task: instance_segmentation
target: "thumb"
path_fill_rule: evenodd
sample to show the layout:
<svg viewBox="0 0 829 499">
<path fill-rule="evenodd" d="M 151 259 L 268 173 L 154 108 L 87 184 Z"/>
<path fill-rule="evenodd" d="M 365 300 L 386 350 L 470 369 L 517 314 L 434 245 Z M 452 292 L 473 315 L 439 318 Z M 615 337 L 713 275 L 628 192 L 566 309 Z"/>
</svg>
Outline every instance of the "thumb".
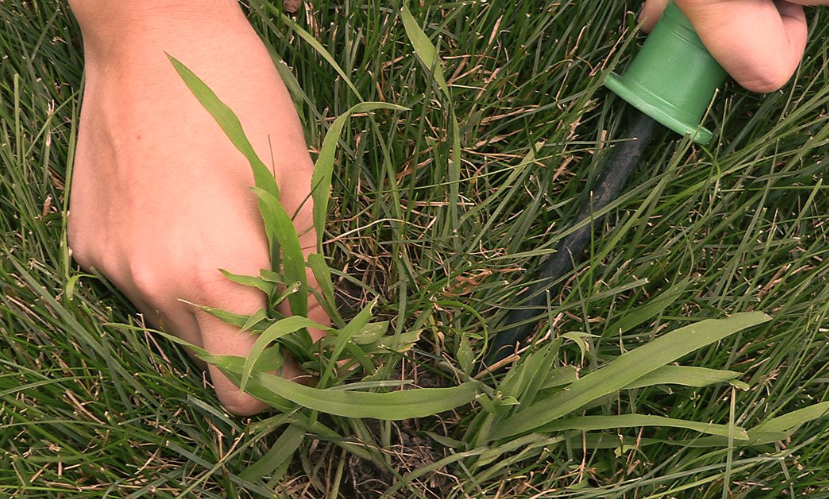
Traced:
<svg viewBox="0 0 829 499">
<path fill-rule="evenodd" d="M 803 7 L 788 2 L 763 0 L 676 0 L 677 4 L 694 26 L 702 41 L 712 55 L 737 82 L 748 90 L 764 93 L 779 89 L 790 79 L 797 67 L 804 52 L 807 38 L 807 26 Z"/>
</svg>

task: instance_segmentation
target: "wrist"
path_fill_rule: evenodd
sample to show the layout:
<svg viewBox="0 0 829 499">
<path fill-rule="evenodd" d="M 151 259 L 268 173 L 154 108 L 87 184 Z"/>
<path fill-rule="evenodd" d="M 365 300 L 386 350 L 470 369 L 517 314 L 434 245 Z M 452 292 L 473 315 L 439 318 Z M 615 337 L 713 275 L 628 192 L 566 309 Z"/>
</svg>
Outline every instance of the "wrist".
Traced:
<svg viewBox="0 0 829 499">
<path fill-rule="evenodd" d="M 185 0 L 131 0 L 127 1 L 99 0 L 69 0 L 70 7 L 77 20 L 83 34 L 86 51 L 101 54 L 123 45 L 133 39 L 165 33 L 171 34 L 199 26 L 226 24 L 232 20 L 243 17 L 236 0 L 201 0 L 197 2 Z"/>
</svg>

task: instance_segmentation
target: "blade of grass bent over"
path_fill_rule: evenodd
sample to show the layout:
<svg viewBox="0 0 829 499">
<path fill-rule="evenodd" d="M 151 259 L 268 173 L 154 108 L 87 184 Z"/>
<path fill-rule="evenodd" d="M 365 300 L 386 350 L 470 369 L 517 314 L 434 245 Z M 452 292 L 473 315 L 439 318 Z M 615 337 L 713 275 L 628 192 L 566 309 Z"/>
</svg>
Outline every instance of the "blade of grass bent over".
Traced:
<svg viewBox="0 0 829 499">
<path fill-rule="evenodd" d="M 219 269 L 223 276 L 235 283 L 240 284 L 244 286 L 253 287 L 270 296 L 276 289 L 275 283 L 266 280 L 261 277 L 240 275 L 232 273 L 223 269 Z"/>
<path fill-rule="evenodd" d="M 426 34 L 418 24 L 408 7 L 404 5 L 401 15 L 405 30 L 419 60 L 425 65 L 428 70 L 432 71 L 435 81 L 447 98 L 450 98 L 450 94 L 436 49 Z"/>
<path fill-rule="evenodd" d="M 248 383 L 248 393 L 264 392 L 316 411 L 349 418 L 371 418 L 385 420 L 399 420 L 431 416 L 438 413 L 451 410 L 471 402 L 475 397 L 479 383 L 471 382 L 448 388 L 423 388 L 380 393 L 338 390 L 323 390 L 302 385 L 277 376 L 253 370 Z M 242 357 L 226 356 L 217 356 L 206 354 L 199 357 L 217 366 L 236 384 L 240 379 L 244 361 Z"/>
<path fill-rule="evenodd" d="M 718 383 L 728 382 L 739 386 L 737 387 L 743 388 L 742 382 L 735 381 L 741 373 L 733 371 L 711 369 L 699 367 L 666 365 L 650 373 L 643 376 L 624 388 L 629 389 L 658 385 L 676 385 L 696 387 L 703 387 Z"/>
<path fill-rule="evenodd" d="M 319 381 L 318 386 L 325 388 L 330 378 L 334 376 L 336 363 L 349 342 L 354 335 L 362 331 L 371 319 L 371 311 L 377 302 L 376 298 L 365 307 L 338 333 L 331 356 L 327 359 L 328 365 L 322 374 Z"/>
<path fill-rule="evenodd" d="M 291 458 L 296 450 L 300 445 L 305 436 L 305 429 L 296 424 L 290 424 L 269 451 L 261 458 L 253 464 L 248 467 L 240 476 L 245 479 L 255 482 L 272 473 L 284 463 Z"/>
<path fill-rule="evenodd" d="M 452 142 L 451 155 L 448 165 L 449 179 L 449 223 L 446 227 L 448 231 L 444 235 L 452 239 L 456 251 L 460 251 L 460 240 L 456 237 L 460 221 L 458 211 L 459 192 L 461 161 L 461 152 L 460 129 L 450 91 L 443 72 L 442 62 L 439 56 L 437 49 L 423 29 L 419 25 L 405 4 L 401 12 L 401 16 L 407 36 L 414 50 L 417 57 L 430 73 L 449 103 Z"/>
<path fill-rule="evenodd" d="M 757 446 L 771 444 L 788 438 L 804 424 L 829 416 L 829 400 L 793 411 L 760 423 L 755 427 L 747 430 L 748 441 L 734 443 L 738 446 Z M 728 444 L 727 439 L 719 436 L 712 436 L 693 442 L 689 442 L 689 445 L 704 447 L 709 446 L 724 446 Z"/>
</svg>

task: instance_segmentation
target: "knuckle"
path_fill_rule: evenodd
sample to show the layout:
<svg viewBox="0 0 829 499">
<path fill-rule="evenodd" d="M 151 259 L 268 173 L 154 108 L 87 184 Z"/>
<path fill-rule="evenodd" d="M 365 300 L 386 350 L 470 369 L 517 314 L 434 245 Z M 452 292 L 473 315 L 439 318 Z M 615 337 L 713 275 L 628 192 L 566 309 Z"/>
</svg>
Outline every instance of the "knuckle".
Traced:
<svg viewBox="0 0 829 499">
<path fill-rule="evenodd" d="M 260 305 L 264 298 L 261 292 L 251 287 L 243 286 L 232 281 L 223 274 L 220 269 L 224 269 L 234 274 L 249 276 L 258 276 L 260 268 L 266 267 L 247 264 L 241 265 L 237 262 L 245 260 L 227 260 L 224 265 L 215 261 L 207 260 L 190 267 L 187 278 L 186 286 L 188 295 L 208 306 L 230 306 L 244 310 Z"/>
<path fill-rule="evenodd" d="M 164 280 L 165 272 L 152 260 L 143 258 L 135 259 L 131 260 L 129 268 L 129 277 L 132 284 L 136 291 L 143 296 L 148 297 L 155 296 L 166 287 Z"/>
</svg>

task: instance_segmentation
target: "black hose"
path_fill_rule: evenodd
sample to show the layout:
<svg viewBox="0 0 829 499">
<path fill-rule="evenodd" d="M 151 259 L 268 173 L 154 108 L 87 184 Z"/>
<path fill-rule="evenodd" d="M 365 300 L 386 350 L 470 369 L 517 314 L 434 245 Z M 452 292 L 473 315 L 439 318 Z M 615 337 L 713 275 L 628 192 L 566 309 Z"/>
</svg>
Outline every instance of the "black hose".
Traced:
<svg viewBox="0 0 829 499">
<path fill-rule="evenodd" d="M 544 317 L 547 306 L 547 297 L 558 294 L 562 277 L 574 269 L 574 263 L 580 260 L 591 237 L 591 229 L 601 221 L 593 215 L 603 209 L 619 195 L 647 146 L 662 128 L 656 121 L 636 109 L 630 108 L 628 123 L 622 136 L 632 140 L 625 140 L 614 145 L 602 164 L 596 185 L 588 199 L 580 208 L 574 225 L 579 225 L 592 217 L 594 222 L 585 224 L 565 237 L 542 265 L 533 285 L 524 293 L 526 298 L 519 304 L 521 308 L 513 309 L 506 318 L 506 329 L 496 335 L 482 367 L 493 366 L 513 353 L 516 345 L 530 336 L 539 320 Z"/>
</svg>

